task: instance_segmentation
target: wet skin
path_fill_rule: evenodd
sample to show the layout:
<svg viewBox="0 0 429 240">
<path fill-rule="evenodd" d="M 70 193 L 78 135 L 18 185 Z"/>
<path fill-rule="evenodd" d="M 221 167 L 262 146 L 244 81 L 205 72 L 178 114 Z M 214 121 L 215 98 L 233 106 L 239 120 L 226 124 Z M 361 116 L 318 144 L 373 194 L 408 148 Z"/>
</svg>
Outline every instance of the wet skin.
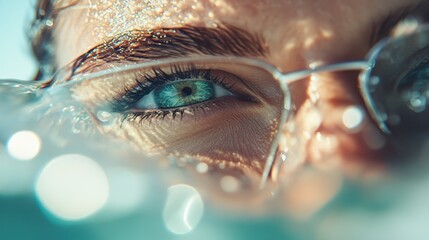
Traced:
<svg viewBox="0 0 429 240">
<path fill-rule="evenodd" d="M 239 55 L 263 60 L 275 66 L 285 73 L 320 65 L 363 59 L 378 40 L 386 37 L 403 15 L 421 1 L 413 0 L 354 1 L 350 0 L 315 0 L 241 1 L 225 0 L 199 1 L 181 0 L 174 4 L 159 0 L 149 7 L 142 1 L 105 1 L 81 1 L 59 12 L 55 22 L 53 37 L 53 45 L 56 53 L 54 63 L 58 68 L 89 52 L 93 58 L 101 58 L 103 47 L 113 46 L 105 43 L 130 44 L 143 35 L 150 38 L 153 31 L 172 36 L 171 29 L 190 28 L 192 32 L 197 28 L 203 31 L 233 28 L 250 38 L 246 46 L 255 45 L 248 52 L 242 51 Z M 252 174 L 261 174 L 264 163 L 261 159 L 265 156 L 277 122 L 269 121 L 278 118 L 281 110 L 282 94 L 278 89 L 278 83 L 267 77 L 267 82 L 250 81 L 251 89 L 238 85 L 237 90 L 256 98 L 256 102 L 240 102 L 233 99 L 226 103 L 207 108 L 208 114 L 203 115 L 194 113 L 184 116 L 183 122 L 172 121 L 171 125 L 155 124 L 150 131 L 142 131 L 142 126 L 130 120 L 120 128 L 103 129 L 106 133 L 132 141 L 137 146 L 147 152 L 165 151 L 169 153 L 187 153 L 209 164 L 227 163 L 232 168 Z M 351 106 L 365 109 L 358 87 L 357 72 L 350 72 L 317 74 L 291 85 L 290 90 L 294 106 L 293 121 L 297 130 L 292 133 L 299 143 L 290 143 L 291 133 L 283 128 L 284 135 L 280 142 L 280 150 L 287 148 L 294 149 L 293 160 L 300 166 L 309 165 L 324 171 L 341 171 L 350 176 L 361 176 L 380 172 L 385 164 L 383 144 L 385 140 L 366 112 L 359 129 L 351 130 L 344 125 L 343 112 Z M 322 189 L 325 197 L 321 197 L 321 203 L 334 193 L 337 185 L 323 172 L 307 185 L 307 177 L 296 181 L 296 194 L 286 194 L 288 199 L 296 199 L 299 192 Z M 120 93 L 122 85 L 103 86 L 99 84 L 81 85 L 76 91 L 81 93 L 81 100 L 90 105 Z M 250 141 L 239 146 L 226 140 L 248 133 Z M 116 59 L 110 57 L 109 62 L 139 62 L 135 59 L 131 60 L 118 54 Z M 200 50 L 195 50 L 183 56 L 202 56 L 211 54 Z M 105 59 L 92 61 L 101 69 L 105 68 Z M 278 176 L 292 175 L 291 169 L 281 169 Z M 230 42 L 241 41 L 243 36 L 236 33 Z M 118 37 L 127 33 L 132 35 L 126 41 L 121 41 Z M 225 49 L 223 53 L 217 51 L 215 55 L 235 55 Z M 92 66 L 82 65 L 80 71 L 90 71 Z M 381 140 L 376 143 L 368 139 L 375 137 Z M 187 116 L 201 122 L 196 124 L 193 119 L 186 122 Z M 313 182 L 319 182 L 322 187 L 316 188 Z M 149 56 L 140 61 L 152 61 Z M 222 131 L 212 127 L 222 125 Z M 68 5 L 70 1 L 65 1 L 59 4 Z M 221 66 L 222 70 L 228 70 L 228 66 Z M 214 138 L 217 145 L 212 147 Z M 132 49 L 129 45 L 123 48 Z"/>
</svg>

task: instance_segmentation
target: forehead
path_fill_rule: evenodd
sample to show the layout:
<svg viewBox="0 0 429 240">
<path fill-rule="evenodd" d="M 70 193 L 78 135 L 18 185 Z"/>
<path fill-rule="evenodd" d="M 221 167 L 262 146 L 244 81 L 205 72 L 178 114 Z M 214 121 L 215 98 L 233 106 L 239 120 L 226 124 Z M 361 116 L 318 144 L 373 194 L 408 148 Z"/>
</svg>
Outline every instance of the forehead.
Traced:
<svg viewBox="0 0 429 240">
<path fill-rule="evenodd" d="M 168 0 L 77 0 L 75 4 L 60 11 L 58 15 L 54 31 L 54 38 L 56 50 L 58 56 L 57 63 L 61 66 L 72 60 L 89 49 L 123 32 L 135 29 L 148 29 L 162 27 L 177 27 L 188 25 L 214 27 L 218 24 L 227 23 L 261 35 L 267 40 L 268 44 L 278 47 L 292 46 L 294 41 L 305 41 L 310 45 L 320 38 L 329 38 L 345 30 L 355 29 L 357 33 L 361 27 L 370 25 L 378 18 L 406 4 L 411 4 L 417 0 L 381 0 L 377 1 L 367 0 L 356 1 L 352 0 L 249 0 L 245 1 L 237 0 L 176 0 L 173 4 Z M 59 5 L 64 6 L 68 5 L 71 1 L 59 1 Z M 339 38 L 347 38 L 347 36 L 339 36 Z"/>
</svg>

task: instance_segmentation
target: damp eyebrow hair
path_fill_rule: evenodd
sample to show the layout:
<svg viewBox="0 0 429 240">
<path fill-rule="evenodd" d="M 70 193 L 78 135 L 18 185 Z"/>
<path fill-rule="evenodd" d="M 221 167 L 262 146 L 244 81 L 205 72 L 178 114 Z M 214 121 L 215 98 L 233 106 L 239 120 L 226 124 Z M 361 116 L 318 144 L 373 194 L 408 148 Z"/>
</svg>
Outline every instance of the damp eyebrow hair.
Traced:
<svg viewBox="0 0 429 240">
<path fill-rule="evenodd" d="M 407 5 L 391 12 L 374 22 L 372 34 L 370 40 L 371 45 L 376 43 L 382 39 L 388 37 L 391 32 L 400 22 L 404 20 L 408 17 L 415 16 L 413 17 L 424 18 L 421 20 L 428 20 L 427 12 L 429 11 L 429 0 L 421 0 L 419 2 Z"/>
<path fill-rule="evenodd" d="M 156 60 L 166 58 L 173 58 L 194 55 L 231 56 L 253 57 L 266 56 L 269 51 L 263 40 L 260 36 L 234 26 L 225 24 L 221 24 L 214 28 L 190 26 L 186 26 L 175 28 L 161 28 L 146 30 L 133 30 L 122 33 L 96 46 L 77 58 L 72 67 L 73 73 L 87 72 L 96 67 L 106 63 L 122 61 L 127 62 L 138 62 Z"/>
</svg>

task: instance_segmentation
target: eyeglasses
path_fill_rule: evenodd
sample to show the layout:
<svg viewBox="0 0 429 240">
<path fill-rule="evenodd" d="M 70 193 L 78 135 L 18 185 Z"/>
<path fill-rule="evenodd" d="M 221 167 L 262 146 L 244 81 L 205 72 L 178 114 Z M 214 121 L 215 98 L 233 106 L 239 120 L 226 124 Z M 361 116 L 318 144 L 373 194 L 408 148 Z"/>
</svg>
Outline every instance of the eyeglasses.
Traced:
<svg viewBox="0 0 429 240">
<path fill-rule="evenodd" d="M 192 166 L 193 171 L 202 172 L 210 172 L 216 175 L 237 177 L 242 186 L 265 185 L 275 161 L 279 156 L 279 141 L 285 124 L 291 117 L 293 110 L 292 93 L 289 88 L 290 84 L 316 74 L 335 71 L 360 70 L 359 87 L 367 109 L 382 131 L 389 135 L 415 122 L 427 123 L 429 116 L 426 112 L 427 100 L 429 96 L 429 26 L 422 26 L 412 33 L 384 40 L 377 44 L 370 52 L 366 60 L 328 65 L 300 71 L 284 73 L 274 66 L 260 60 L 237 57 L 227 57 L 205 56 L 161 60 L 123 66 L 103 66 L 107 70 L 96 70 L 88 74 L 83 73 L 72 74 L 71 66 L 65 68 L 56 75 L 46 90 L 53 102 L 57 96 L 69 96 L 71 101 L 75 101 L 81 104 L 94 124 L 96 129 L 105 135 L 128 141 L 137 149 L 146 155 L 160 155 L 182 161 L 183 166 Z"/>
</svg>

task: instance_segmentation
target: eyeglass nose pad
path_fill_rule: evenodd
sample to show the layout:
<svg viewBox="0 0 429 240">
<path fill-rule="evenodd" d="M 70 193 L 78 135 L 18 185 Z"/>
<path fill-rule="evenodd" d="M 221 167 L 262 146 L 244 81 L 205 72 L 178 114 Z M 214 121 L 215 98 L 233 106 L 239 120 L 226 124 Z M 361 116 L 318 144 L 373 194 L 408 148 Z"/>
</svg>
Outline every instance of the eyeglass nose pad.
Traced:
<svg viewBox="0 0 429 240">
<path fill-rule="evenodd" d="M 275 183 L 280 182 L 283 177 L 283 172 L 287 172 L 290 170 L 295 169 L 295 166 L 302 161 L 304 153 L 300 149 L 302 148 L 300 138 L 298 132 L 299 130 L 295 121 L 294 110 L 294 104 L 292 104 L 292 99 L 287 81 L 283 81 L 281 77 L 277 77 L 279 85 L 283 92 L 284 96 L 283 103 L 283 107 L 277 128 L 276 135 L 272 141 L 271 149 L 267 158 L 260 185 L 261 189 L 265 187 L 268 182 L 273 182 Z"/>
<path fill-rule="evenodd" d="M 364 71 L 360 73 L 358 79 L 359 79 L 360 91 L 366 107 L 371 117 L 375 122 L 375 123 L 382 132 L 386 134 L 391 134 L 391 130 L 387 127 L 386 122 L 387 114 L 377 107 L 370 95 L 370 90 L 372 86 L 377 85 L 380 80 L 378 77 L 371 76 L 371 72 L 375 66 L 370 66 Z"/>
<path fill-rule="evenodd" d="M 267 170 L 267 174 L 263 178 L 261 184 L 262 189 L 268 181 L 278 184 L 280 184 L 285 181 L 287 181 L 288 176 L 290 176 L 297 168 L 303 164 L 305 157 L 305 149 L 300 138 L 296 124 L 295 125 L 293 114 L 291 114 L 288 119 L 283 125 L 278 137 L 279 138 L 276 146 L 275 153 L 273 157 L 272 162 Z"/>
</svg>

